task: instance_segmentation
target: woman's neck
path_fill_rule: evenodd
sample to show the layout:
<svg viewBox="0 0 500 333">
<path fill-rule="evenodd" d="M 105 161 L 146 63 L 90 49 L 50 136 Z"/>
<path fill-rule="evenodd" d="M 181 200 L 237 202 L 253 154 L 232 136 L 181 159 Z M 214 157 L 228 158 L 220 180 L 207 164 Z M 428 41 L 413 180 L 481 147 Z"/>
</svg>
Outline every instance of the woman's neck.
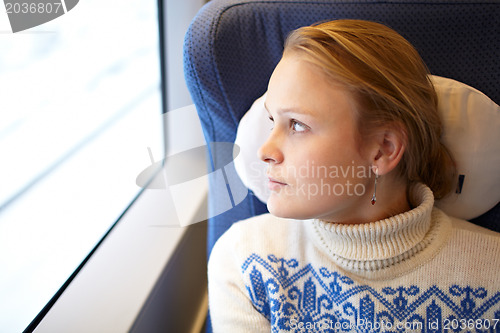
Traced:
<svg viewBox="0 0 500 333">
<path fill-rule="evenodd" d="M 408 211 L 412 209 L 410 202 L 408 193 L 409 189 L 405 182 L 388 177 L 380 177 L 377 182 L 376 197 L 376 203 L 372 204 L 372 197 L 374 190 L 374 184 L 366 190 L 364 195 L 358 198 L 357 208 L 355 212 L 349 212 L 352 214 L 334 220 L 318 217 L 319 221 L 330 222 L 342 224 L 362 224 L 382 220 Z"/>
<path fill-rule="evenodd" d="M 410 199 L 415 207 L 410 211 L 384 219 L 363 224 L 352 224 L 328 223 L 315 219 L 311 225 L 313 231 L 312 235 L 318 245 L 326 251 L 338 265 L 347 270 L 359 273 L 365 272 L 369 277 L 376 277 L 373 272 L 392 266 L 397 270 L 409 269 L 414 266 L 396 267 L 398 263 L 418 255 L 420 259 L 412 262 L 416 265 L 423 260 L 431 257 L 444 239 L 451 226 L 446 216 L 442 212 L 433 210 L 434 198 L 431 190 L 423 184 L 415 184 L 411 189 Z M 430 217 L 435 213 L 434 220 Z M 437 239 L 441 240 L 433 243 Z"/>
</svg>

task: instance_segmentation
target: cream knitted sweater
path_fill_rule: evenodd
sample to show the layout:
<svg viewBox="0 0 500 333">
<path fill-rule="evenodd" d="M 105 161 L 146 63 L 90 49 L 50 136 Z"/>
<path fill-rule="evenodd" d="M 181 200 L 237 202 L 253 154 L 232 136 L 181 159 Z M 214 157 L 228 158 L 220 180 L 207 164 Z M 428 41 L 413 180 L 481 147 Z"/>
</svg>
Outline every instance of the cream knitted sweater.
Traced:
<svg viewBox="0 0 500 333">
<path fill-rule="evenodd" d="M 214 332 L 444 332 L 448 331 L 493 332 L 500 331 L 500 235 L 467 222 L 449 217 L 433 206 L 434 199 L 429 187 L 418 185 L 413 188 L 411 201 L 416 208 L 391 218 L 361 225 L 343 225 L 312 220 L 302 221 L 282 219 L 268 214 L 255 217 L 235 224 L 222 236 L 213 249 L 209 263 L 209 305 Z"/>
</svg>

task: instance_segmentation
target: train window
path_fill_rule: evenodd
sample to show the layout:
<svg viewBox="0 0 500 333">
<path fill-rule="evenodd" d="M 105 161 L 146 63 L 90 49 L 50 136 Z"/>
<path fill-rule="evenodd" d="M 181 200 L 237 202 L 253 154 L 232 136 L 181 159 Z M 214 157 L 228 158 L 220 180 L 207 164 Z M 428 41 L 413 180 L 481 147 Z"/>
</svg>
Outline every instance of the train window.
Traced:
<svg viewBox="0 0 500 333">
<path fill-rule="evenodd" d="M 135 177 L 150 163 L 150 151 L 156 159 L 162 158 L 164 153 L 162 114 L 161 74 L 157 1 L 112 0 L 106 1 L 87 0 L 73 2 L 74 8 L 54 20 L 23 31 L 14 32 L 6 12 L 0 12 L 0 218 L 0 331 L 17 332 L 25 329 L 85 258 L 139 192 Z"/>
</svg>

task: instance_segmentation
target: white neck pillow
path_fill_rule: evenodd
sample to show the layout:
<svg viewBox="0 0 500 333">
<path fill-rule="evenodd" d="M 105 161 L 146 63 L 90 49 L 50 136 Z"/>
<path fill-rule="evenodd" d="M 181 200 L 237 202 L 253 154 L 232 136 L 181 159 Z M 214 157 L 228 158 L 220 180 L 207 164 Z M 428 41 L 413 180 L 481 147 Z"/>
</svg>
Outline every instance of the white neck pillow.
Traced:
<svg viewBox="0 0 500 333">
<path fill-rule="evenodd" d="M 438 96 L 438 108 L 443 120 L 444 128 L 443 142 L 451 152 L 457 164 L 457 170 L 462 179 L 461 193 L 453 192 L 442 200 L 436 201 L 436 205 L 451 216 L 467 220 L 480 216 L 495 206 L 500 200 L 500 107 L 484 94 L 469 86 L 454 80 L 437 76 L 430 76 Z M 264 108 L 265 94 L 255 101 L 249 111 L 242 118 L 239 125 L 235 143 L 241 149 L 235 160 L 236 171 L 245 185 L 263 202 L 267 202 L 269 191 L 267 187 L 266 168 L 266 163 L 258 159 L 257 152 L 261 145 L 266 141 L 272 125 Z"/>
</svg>

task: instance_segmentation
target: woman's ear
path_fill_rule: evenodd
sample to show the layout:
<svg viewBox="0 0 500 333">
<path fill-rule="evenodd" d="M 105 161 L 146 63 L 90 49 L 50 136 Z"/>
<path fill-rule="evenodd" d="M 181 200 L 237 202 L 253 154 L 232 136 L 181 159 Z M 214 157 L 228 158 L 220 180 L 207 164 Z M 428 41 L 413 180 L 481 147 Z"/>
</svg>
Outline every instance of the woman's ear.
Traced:
<svg viewBox="0 0 500 333">
<path fill-rule="evenodd" d="M 377 169 L 378 175 L 384 175 L 396 168 L 403 156 L 406 145 L 406 133 L 403 126 L 398 124 L 393 124 L 392 126 L 383 128 L 375 137 L 376 143 L 372 156 L 372 165 Z"/>
</svg>

